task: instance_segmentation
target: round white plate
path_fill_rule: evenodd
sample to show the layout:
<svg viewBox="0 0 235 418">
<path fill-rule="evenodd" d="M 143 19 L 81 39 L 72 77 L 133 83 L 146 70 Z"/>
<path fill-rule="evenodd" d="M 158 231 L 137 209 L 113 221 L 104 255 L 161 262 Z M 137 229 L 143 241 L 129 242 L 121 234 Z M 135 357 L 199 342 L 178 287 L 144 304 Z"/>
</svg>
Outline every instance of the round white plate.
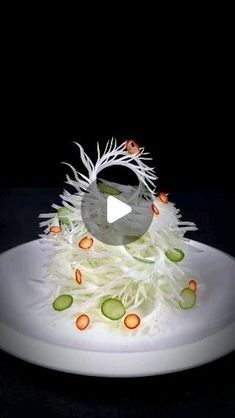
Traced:
<svg viewBox="0 0 235 418">
<path fill-rule="evenodd" d="M 206 363 L 222 356 L 235 349 L 235 259 L 228 255 L 204 244 L 193 242 L 199 251 L 195 253 L 190 261 L 190 265 L 186 266 L 200 282 L 197 305 L 194 309 L 187 311 L 180 310 L 169 317 L 169 327 L 153 337 L 122 335 L 102 329 L 92 328 L 83 332 L 78 332 L 72 321 L 61 316 L 52 310 L 50 304 L 45 308 L 40 308 L 39 301 L 49 297 L 48 290 L 42 279 L 48 252 L 42 251 L 39 241 L 36 240 L 14 248 L 0 255 L 0 348 L 24 360 L 53 369 L 80 374 L 113 377 L 126 377 L 143 376 L 167 373 L 182 370 Z"/>
</svg>

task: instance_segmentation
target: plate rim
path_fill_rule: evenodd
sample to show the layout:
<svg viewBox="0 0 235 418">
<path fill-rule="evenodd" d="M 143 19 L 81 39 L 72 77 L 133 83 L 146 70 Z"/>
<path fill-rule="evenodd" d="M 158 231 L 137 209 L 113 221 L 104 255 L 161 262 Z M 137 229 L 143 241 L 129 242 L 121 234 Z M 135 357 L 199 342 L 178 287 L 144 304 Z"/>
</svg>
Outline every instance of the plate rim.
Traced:
<svg viewBox="0 0 235 418">
<path fill-rule="evenodd" d="M 2 323 L 0 323 L 0 348 L 4 351 L 27 362 L 50 369 L 75 374 L 102 377 L 141 377 L 172 373 L 190 369 L 210 362 L 230 353 L 234 350 L 234 345 L 235 323 L 232 324 L 215 334 L 192 343 L 170 348 L 145 352 L 108 352 L 84 350 L 60 346 L 51 343 L 47 343 L 19 333 Z"/>
<path fill-rule="evenodd" d="M 66 347 L 51 343 L 45 342 L 39 339 L 28 336 L 17 331 L 0 321 L 0 348 L 4 351 L 21 359 L 36 365 L 59 371 L 75 374 L 104 377 L 137 377 L 157 375 L 171 373 L 193 368 L 210 362 L 232 352 L 235 348 L 235 321 L 221 330 L 208 336 L 194 342 L 168 348 L 152 350 L 148 351 L 122 352 L 91 350 L 83 350 L 79 348 Z M 203 246 L 220 252 L 235 261 L 234 257 L 227 253 L 211 246 L 192 240 L 188 240 L 198 247 Z M 37 239 L 17 246 L 7 250 L 0 254 L 0 260 L 5 253 L 21 247 L 34 244 L 41 239 Z"/>
</svg>

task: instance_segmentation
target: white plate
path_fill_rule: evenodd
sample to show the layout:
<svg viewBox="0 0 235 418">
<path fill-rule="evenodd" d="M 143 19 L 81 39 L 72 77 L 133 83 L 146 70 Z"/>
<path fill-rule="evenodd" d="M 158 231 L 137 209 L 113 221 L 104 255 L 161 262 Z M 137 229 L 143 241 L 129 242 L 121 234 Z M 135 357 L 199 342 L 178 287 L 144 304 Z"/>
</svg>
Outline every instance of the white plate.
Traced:
<svg viewBox="0 0 235 418">
<path fill-rule="evenodd" d="M 222 356 L 235 349 L 235 259 L 220 251 L 200 243 L 193 243 L 201 251 L 192 256 L 189 268 L 193 275 L 199 279 L 201 284 L 198 291 L 198 302 L 196 307 L 190 311 L 180 310 L 169 318 L 171 326 L 163 332 L 152 338 L 145 336 L 121 336 L 116 333 L 94 328 L 83 332 L 78 332 L 72 322 L 58 317 L 58 313 L 52 312 L 51 306 L 40 310 L 37 305 L 38 301 L 48 297 L 48 290 L 41 280 L 48 253 L 42 251 L 38 240 L 14 248 L 0 255 L 0 348 L 24 360 L 46 367 L 63 371 L 87 375 L 115 377 L 133 377 L 167 373 L 182 370 L 206 363 Z"/>
</svg>

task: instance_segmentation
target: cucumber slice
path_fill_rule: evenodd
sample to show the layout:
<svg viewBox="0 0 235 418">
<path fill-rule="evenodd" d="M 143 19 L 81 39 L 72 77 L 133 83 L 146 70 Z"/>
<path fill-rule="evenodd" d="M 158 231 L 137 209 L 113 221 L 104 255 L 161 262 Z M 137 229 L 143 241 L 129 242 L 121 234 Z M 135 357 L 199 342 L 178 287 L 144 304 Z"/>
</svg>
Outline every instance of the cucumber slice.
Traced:
<svg viewBox="0 0 235 418">
<path fill-rule="evenodd" d="M 73 297 L 70 295 L 60 295 L 54 300 L 53 304 L 53 308 L 57 311 L 62 311 L 68 308 L 72 305 L 73 301 Z"/>
<path fill-rule="evenodd" d="M 104 301 L 101 307 L 101 312 L 102 310 L 103 315 L 112 320 L 118 320 L 122 318 L 125 314 L 125 310 L 124 306 L 120 300 L 113 298 L 109 298 Z"/>
<path fill-rule="evenodd" d="M 196 300 L 196 294 L 192 289 L 188 288 L 184 288 L 180 294 L 183 299 L 183 301 L 180 301 L 179 304 L 182 309 L 190 309 L 194 307 Z"/>
<path fill-rule="evenodd" d="M 127 236 L 126 234 L 125 238 L 125 242 L 126 242 L 125 246 L 128 246 L 134 242 L 135 242 L 140 239 L 142 239 L 137 236 Z"/>
<path fill-rule="evenodd" d="M 97 186 L 99 190 L 103 193 L 111 195 L 119 195 L 121 192 L 117 189 L 107 184 L 103 183 L 98 183 Z"/>
<path fill-rule="evenodd" d="M 58 214 L 59 219 L 61 223 L 69 226 L 70 225 L 69 221 L 67 217 L 71 211 L 70 209 L 64 207 L 60 207 L 62 208 L 59 208 L 57 212 Z"/>
<path fill-rule="evenodd" d="M 146 258 L 144 258 L 132 255 L 134 256 L 132 257 L 136 259 L 136 260 L 150 264 L 154 263 L 154 261 L 150 259 Z"/>
<path fill-rule="evenodd" d="M 125 245 L 125 248 L 130 255 L 134 258 L 140 261 L 148 263 L 154 263 L 154 258 L 156 257 L 157 253 L 155 246 L 151 243 L 150 238 L 148 234 L 145 234 L 145 235 L 141 237 L 133 242 Z M 130 237 L 126 237 L 127 239 Z"/>
<path fill-rule="evenodd" d="M 185 255 L 183 251 L 181 249 L 175 248 L 173 249 L 175 250 L 169 250 L 165 252 L 166 257 L 171 261 L 174 262 L 178 262 L 182 261 Z"/>
</svg>

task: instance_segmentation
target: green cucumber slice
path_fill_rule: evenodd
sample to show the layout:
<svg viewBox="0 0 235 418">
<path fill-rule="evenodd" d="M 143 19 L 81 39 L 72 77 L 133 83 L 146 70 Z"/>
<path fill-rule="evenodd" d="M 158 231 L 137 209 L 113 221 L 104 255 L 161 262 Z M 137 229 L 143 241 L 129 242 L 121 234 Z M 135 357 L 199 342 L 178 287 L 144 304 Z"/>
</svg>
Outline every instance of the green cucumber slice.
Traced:
<svg viewBox="0 0 235 418">
<path fill-rule="evenodd" d="M 144 258 L 132 255 L 134 256 L 132 257 L 139 261 L 151 264 L 155 262 L 154 261 L 150 259 L 146 258 Z"/>
<path fill-rule="evenodd" d="M 180 294 L 183 299 L 183 300 L 179 302 L 180 307 L 183 309 L 190 309 L 194 307 L 196 300 L 196 294 L 192 289 L 188 288 L 184 288 Z"/>
<path fill-rule="evenodd" d="M 72 304 L 73 302 L 73 297 L 70 295 L 60 295 L 54 300 L 53 304 L 53 308 L 57 311 L 62 311 L 69 308 Z"/>
<path fill-rule="evenodd" d="M 117 189 L 107 184 L 103 183 L 98 183 L 97 186 L 99 190 L 103 193 L 111 195 L 119 195 L 121 192 Z"/>
<path fill-rule="evenodd" d="M 185 255 L 183 251 L 181 249 L 175 248 L 173 249 L 175 250 L 169 250 L 165 252 L 166 257 L 171 261 L 174 262 L 178 262 L 182 261 Z"/>
<path fill-rule="evenodd" d="M 69 226 L 70 225 L 69 221 L 67 217 L 71 211 L 70 209 L 64 207 L 60 207 L 62 208 L 59 208 L 57 212 L 58 214 L 59 219 L 61 223 Z"/>
<path fill-rule="evenodd" d="M 134 258 L 140 261 L 148 263 L 154 263 L 154 260 L 157 254 L 157 251 L 154 245 L 151 243 L 150 238 L 148 234 L 146 234 L 136 240 L 135 241 L 125 245 L 125 248 L 130 255 Z M 130 237 L 126 236 L 127 241 L 134 237 Z"/>
<path fill-rule="evenodd" d="M 101 312 L 102 310 L 103 315 L 112 320 L 118 320 L 122 318 L 125 314 L 126 311 L 125 310 L 124 306 L 120 300 L 113 298 L 109 298 L 104 301 L 101 307 Z"/>
</svg>

